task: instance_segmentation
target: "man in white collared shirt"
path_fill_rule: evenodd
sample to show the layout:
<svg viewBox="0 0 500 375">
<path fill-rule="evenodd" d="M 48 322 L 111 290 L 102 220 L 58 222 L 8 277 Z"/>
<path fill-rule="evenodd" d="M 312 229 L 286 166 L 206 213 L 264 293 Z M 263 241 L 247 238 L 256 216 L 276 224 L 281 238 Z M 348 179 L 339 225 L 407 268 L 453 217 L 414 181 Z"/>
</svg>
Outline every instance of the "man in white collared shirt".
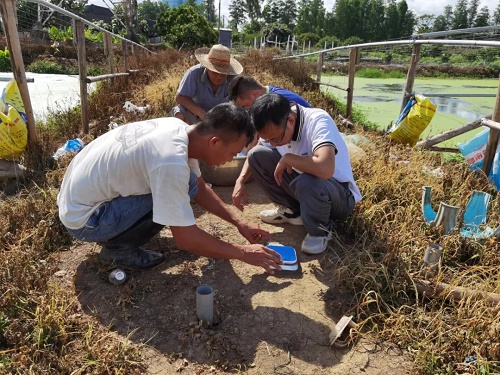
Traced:
<svg viewBox="0 0 500 375">
<path fill-rule="evenodd" d="M 250 110 L 254 125 L 260 138 L 260 144 L 249 151 L 248 160 L 249 170 L 243 170 L 241 176 L 250 173 L 272 201 L 280 206 L 276 209 L 261 211 L 260 216 L 262 221 L 275 224 L 288 223 L 295 225 L 304 225 L 307 234 L 302 244 L 302 252 L 310 254 L 318 254 L 326 251 L 331 235 L 331 222 L 345 220 L 353 211 L 355 203 L 361 200 L 361 194 L 353 176 L 347 147 L 331 116 L 324 110 L 316 108 L 307 108 L 297 105 L 290 107 L 290 102 L 283 96 L 276 94 L 266 94 L 256 99 Z"/>
</svg>

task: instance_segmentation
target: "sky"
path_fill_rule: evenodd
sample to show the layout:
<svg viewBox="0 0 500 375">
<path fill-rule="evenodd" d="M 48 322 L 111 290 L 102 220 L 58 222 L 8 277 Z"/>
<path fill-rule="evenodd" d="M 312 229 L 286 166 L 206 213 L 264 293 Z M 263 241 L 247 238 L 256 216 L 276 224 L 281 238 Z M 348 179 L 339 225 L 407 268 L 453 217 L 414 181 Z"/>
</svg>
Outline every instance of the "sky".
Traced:
<svg viewBox="0 0 500 375">
<path fill-rule="evenodd" d="M 448 5 L 455 7 L 457 0 L 406 0 L 409 7 L 417 16 L 425 14 L 430 14 L 441 15 L 445 6 Z M 221 5 L 221 17 L 223 17 L 227 26 L 229 12 L 228 7 L 231 0 L 215 0 L 216 11 L 218 12 L 219 6 L 219 1 Z M 478 10 L 485 6 L 489 8 L 491 14 L 496 8 L 500 0 L 480 0 L 480 4 Z M 327 11 L 331 11 L 336 0 L 324 0 L 324 5 Z M 105 6 L 104 0 L 89 0 L 89 4 L 95 4 L 101 6 Z M 110 4 L 110 0 L 105 0 L 106 4 Z M 112 1 L 116 3 L 116 0 Z"/>
</svg>

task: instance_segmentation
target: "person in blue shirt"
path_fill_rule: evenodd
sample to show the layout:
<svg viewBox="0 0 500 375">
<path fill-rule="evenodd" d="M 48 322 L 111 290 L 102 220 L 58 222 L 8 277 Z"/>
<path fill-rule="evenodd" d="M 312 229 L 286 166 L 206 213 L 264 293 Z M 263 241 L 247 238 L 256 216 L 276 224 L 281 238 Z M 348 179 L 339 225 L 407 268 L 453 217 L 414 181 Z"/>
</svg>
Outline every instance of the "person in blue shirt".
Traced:
<svg viewBox="0 0 500 375">
<path fill-rule="evenodd" d="M 249 109 L 255 100 L 259 97 L 265 94 L 279 94 L 287 98 L 290 102 L 298 104 L 309 109 L 311 106 L 303 97 L 293 92 L 283 88 L 275 86 L 264 86 L 258 81 L 251 77 L 242 75 L 235 75 L 229 85 L 229 100 L 235 102 L 241 107 Z"/>
</svg>

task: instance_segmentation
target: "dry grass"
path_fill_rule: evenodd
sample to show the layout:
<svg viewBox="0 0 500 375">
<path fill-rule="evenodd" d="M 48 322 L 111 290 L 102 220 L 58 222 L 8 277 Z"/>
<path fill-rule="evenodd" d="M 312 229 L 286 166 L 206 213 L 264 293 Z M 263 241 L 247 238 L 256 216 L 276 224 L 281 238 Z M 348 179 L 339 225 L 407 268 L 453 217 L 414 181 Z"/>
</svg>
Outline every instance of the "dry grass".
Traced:
<svg viewBox="0 0 500 375">
<path fill-rule="evenodd" d="M 442 228 L 428 227 L 421 214 L 422 185 L 432 186 L 432 199 L 436 209 L 439 201 L 463 207 L 474 189 L 492 193 L 487 225 L 494 228 L 500 224 L 500 201 L 483 176 L 473 173 L 464 164 L 446 163 L 436 154 L 394 144 L 379 133 L 364 130 L 360 124 L 355 124 L 355 130 L 369 139 L 369 145 L 364 146 L 367 156 L 353 167 L 364 198 L 348 221 L 338 225 L 332 248 L 339 254 L 339 263 L 330 277 L 341 281 L 341 287 L 354 293 L 358 299 L 354 313 L 363 333 L 381 341 L 387 340 L 413 354 L 416 365 L 415 373 L 428 374 L 480 373 L 484 374 L 500 372 L 500 308 L 489 305 L 485 299 L 467 298 L 457 301 L 446 298 L 428 298 L 418 293 L 414 282 L 418 277 L 425 248 L 430 243 L 439 243 L 444 249 L 442 266 L 433 281 L 500 294 L 499 260 L 500 256 L 497 239 L 490 239 L 480 243 L 455 234 L 443 235 Z M 13 195 L 0 202 L 0 361 L 0 373 L 24 374 L 29 373 L 143 373 L 139 347 L 112 334 L 110 330 L 79 311 L 76 298 L 70 289 L 63 289 L 52 281 L 58 253 L 70 246 L 71 240 L 57 218 L 56 193 L 68 159 L 55 164 L 50 157 L 57 144 L 79 134 L 74 126 L 75 113 L 57 114 L 59 128 L 50 123 L 41 128 L 42 148 L 37 156 L 43 172 L 10 185 Z M 105 132 L 111 115 L 117 123 L 133 120 L 133 115 L 123 113 L 123 101 L 129 100 L 138 105 L 150 104 L 149 117 L 166 116 L 173 105 L 173 96 L 183 72 L 192 62 L 187 55 L 171 52 L 148 58 L 144 57 L 131 62 L 131 68 L 146 69 L 128 82 L 119 79 L 94 94 L 91 99 L 92 131 L 87 140 Z M 312 91 L 311 67 L 285 62 L 273 63 L 269 56 L 253 53 L 242 58 L 246 73 L 265 83 L 287 87 L 301 94 L 315 106 L 324 108 L 337 117 L 335 102 L 316 91 Z M 441 168 L 445 176 L 439 178 L 425 171 Z M 465 357 L 477 357 L 475 364 L 464 364 Z"/>
</svg>

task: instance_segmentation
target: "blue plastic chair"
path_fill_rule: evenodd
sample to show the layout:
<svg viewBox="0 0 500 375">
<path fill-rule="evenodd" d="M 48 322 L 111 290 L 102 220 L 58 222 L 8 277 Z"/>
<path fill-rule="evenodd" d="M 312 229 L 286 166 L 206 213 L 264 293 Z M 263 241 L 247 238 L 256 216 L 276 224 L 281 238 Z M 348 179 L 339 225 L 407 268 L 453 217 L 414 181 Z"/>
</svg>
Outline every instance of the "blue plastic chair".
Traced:
<svg viewBox="0 0 500 375">
<path fill-rule="evenodd" d="M 463 216 L 463 226 L 460 232 L 461 235 L 468 238 L 479 239 L 485 239 L 491 237 L 495 232 L 489 227 L 485 225 L 486 221 L 486 216 L 491 196 L 490 194 L 480 191 L 474 190 L 465 208 Z"/>
</svg>

